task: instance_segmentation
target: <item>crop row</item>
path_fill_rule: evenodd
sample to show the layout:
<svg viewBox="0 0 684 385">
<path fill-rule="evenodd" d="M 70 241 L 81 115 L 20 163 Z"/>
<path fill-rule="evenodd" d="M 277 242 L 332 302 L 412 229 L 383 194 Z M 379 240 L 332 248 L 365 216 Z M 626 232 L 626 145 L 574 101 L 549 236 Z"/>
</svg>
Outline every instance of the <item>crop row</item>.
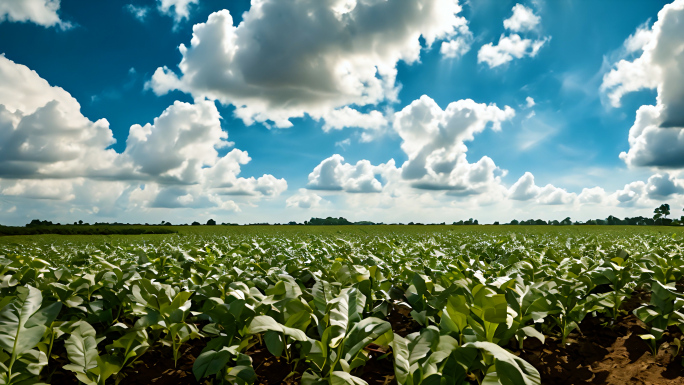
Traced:
<svg viewBox="0 0 684 385">
<path fill-rule="evenodd" d="M 0 385 L 48 383 L 56 371 L 69 371 L 83 384 L 121 383 L 150 352 L 170 348 L 177 363 L 190 340 L 202 340 L 204 348 L 192 367 L 195 377 L 216 384 L 251 384 L 258 381 L 250 353 L 257 346 L 286 361 L 291 369 L 289 376 L 305 384 L 366 384 L 358 375 L 369 359 L 391 359 L 398 384 L 477 384 L 526 385 L 542 383 L 537 369 L 511 352 L 511 347 L 523 349 L 525 339 L 559 338 L 563 344 L 587 316 L 606 318 L 606 328 L 624 313 L 620 308 L 636 289 L 650 291 L 652 300 L 633 311 L 650 331 L 642 337 L 655 354 L 665 334 L 684 327 L 684 298 L 676 286 L 684 273 L 681 239 L 656 234 L 622 237 L 535 235 L 489 235 L 479 233 L 455 238 L 446 234 L 426 236 L 249 238 L 203 237 L 175 237 L 149 244 L 104 243 L 87 245 L 0 245 Z M 418 324 L 416 331 L 402 337 L 392 329 L 391 315 L 404 312 Z"/>
</svg>

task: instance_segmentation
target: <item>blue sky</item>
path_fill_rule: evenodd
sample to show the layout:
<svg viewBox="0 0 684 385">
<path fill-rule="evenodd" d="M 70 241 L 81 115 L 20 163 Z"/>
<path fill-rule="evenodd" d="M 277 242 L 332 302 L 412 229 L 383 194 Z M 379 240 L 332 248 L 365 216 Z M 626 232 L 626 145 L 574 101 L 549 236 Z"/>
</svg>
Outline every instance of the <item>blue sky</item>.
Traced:
<svg viewBox="0 0 684 385">
<path fill-rule="evenodd" d="M 684 1 L 563 1 L 349 0 L 230 0 L 165 0 L 90 2 L 67 0 L 0 1 L 0 161 L 0 223 L 21 225 L 34 218 L 60 221 L 187 222 L 214 218 L 221 222 L 301 221 L 313 216 L 344 216 L 354 220 L 449 222 L 474 217 L 486 222 L 536 218 L 551 219 L 649 215 L 657 204 L 668 201 L 677 212 L 683 204 L 684 122 L 680 107 L 684 105 Z"/>
</svg>

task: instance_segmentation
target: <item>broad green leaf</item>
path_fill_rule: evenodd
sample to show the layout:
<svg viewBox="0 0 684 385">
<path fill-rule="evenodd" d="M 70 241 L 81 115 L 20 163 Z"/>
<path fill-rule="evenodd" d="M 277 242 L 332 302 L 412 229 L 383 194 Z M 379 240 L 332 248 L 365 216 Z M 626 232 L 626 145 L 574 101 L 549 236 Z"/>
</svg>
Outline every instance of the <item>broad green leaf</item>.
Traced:
<svg viewBox="0 0 684 385">
<path fill-rule="evenodd" d="M 307 339 L 306 334 L 302 331 L 297 329 L 286 327 L 280 324 L 271 317 L 262 315 L 255 317 L 247 328 L 247 332 L 250 334 L 256 334 L 268 331 L 273 331 L 283 333 L 299 341 L 306 341 Z"/>
<path fill-rule="evenodd" d="M 17 296 L 13 301 L 0 310 L 0 347 L 14 356 L 18 357 L 35 347 L 40 341 L 47 327 L 39 322 L 40 321 L 47 318 L 40 314 L 35 322 L 29 322 L 32 316 L 39 311 L 42 301 L 42 296 L 39 290 L 31 286 L 17 288 Z"/>
<path fill-rule="evenodd" d="M 345 372 L 341 371 L 334 371 L 331 375 L 330 381 L 331 385 L 368 385 L 368 383 L 360 378 L 357 377 Z"/>
<path fill-rule="evenodd" d="M 96 332 L 89 323 L 81 321 L 74 325 L 75 327 L 70 336 L 65 342 L 68 358 L 72 363 L 68 369 L 77 372 L 86 373 L 98 366 L 98 354 L 96 336 Z"/>
<path fill-rule="evenodd" d="M 227 365 L 230 360 L 232 355 L 227 347 L 224 347 L 218 350 L 210 350 L 204 351 L 198 356 L 193 365 L 193 373 L 198 381 L 202 378 L 216 374 Z"/>
<path fill-rule="evenodd" d="M 276 357 L 280 357 L 283 351 L 285 344 L 282 337 L 281 333 L 274 331 L 268 331 L 264 333 L 264 341 L 266 345 L 269 352 Z"/>
<path fill-rule="evenodd" d="M 382 345 L 388 344 L 393 336 L 391 329 L 391 325 L 387 322 L 374 317 L 370 317 L 363 320 L 352 327 L 345 339 L 343 349 L 344 359 L 349 362 L 366 346 L 370 343 L 382 337 Z M 390 336 L 384 336 L 389 333 Z"/>
<path fill-rule="evenodd" d="M 463 347 L 474 347 L 484 351 L 492 355 L 495 359 L 494 365 L 496 369 L 496 372 L 502 385 L 541 385 L 541 381 L 539 373 L 532 365 L 520 358 L 512 354 L 501 347 L 493 343 L 480 341 L 482 342 L 467 343 Z"/>
</svg>

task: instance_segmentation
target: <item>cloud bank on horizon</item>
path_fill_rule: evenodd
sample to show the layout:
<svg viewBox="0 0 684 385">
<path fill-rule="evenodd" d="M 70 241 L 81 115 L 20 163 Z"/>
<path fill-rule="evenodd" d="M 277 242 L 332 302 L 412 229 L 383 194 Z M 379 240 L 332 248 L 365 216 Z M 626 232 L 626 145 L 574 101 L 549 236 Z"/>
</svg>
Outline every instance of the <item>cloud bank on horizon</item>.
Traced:
<svg viewBox="0 0 684 385">
<path fill-rule="evenodd" d="M 124 4 L 115 20 L 145 32 L 166 26 L 170 61 L 158 63 L 138 50 L 105 67 L 75 75 L 65 59 L 50 68 L 41 64 L 52 49 L 51 38 L 68 47 L 97 32 L 98 24 L 56 0 L 0 1 L 0 31 L 21 28 L 36 45 L 0 43 L 0 153 L 0 214 L 3 224 L 23 224 L 34 218 L 62 221 L 184 222 L 212 217 L 221 222 L 281 222 L 317 216 L 344 216 L 354 220 L 449 222 L 476 216 L 482 222 L 512 219 L 648 215 L 661 202 L 684 206 L 684 0 L 660 4 L 652 12 L 624 10 L 623 35 L 579 36 L 580 41 L 596 37 L 595 52 L 586 52 L 586 62 L 560 60 L 561 51 L 586 48 L 565 33 L 554 18 L 583 16 L 546 2 L 512 2 L 503 12 L 487 6 L 487 1 L 462 3 L 457 0 L 256 0 L 226 8 L 206 0 L 142 0 Z M 89 43 L 93 52 L 129 45 L 156 43 L 122 33 L 119 41 Z M 132 80 L 124 85 L 113 82 L 94 92 L 88 78 L 101 85 L 113 71 L 125 72 Z M 68 60 L 82 61 L 76 49 L 63 51 Z M 114 124 L 123 114 L 130 125 Z"/>
</svg>

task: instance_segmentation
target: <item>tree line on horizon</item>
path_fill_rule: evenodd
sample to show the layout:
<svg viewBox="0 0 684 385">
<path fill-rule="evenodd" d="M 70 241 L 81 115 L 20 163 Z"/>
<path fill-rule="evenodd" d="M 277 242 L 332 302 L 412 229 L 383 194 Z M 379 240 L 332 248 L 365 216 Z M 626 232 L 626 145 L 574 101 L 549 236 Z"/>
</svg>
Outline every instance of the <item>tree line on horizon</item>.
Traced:
<svg viewBox="0 0 684 385">
<path fill-rule="evenodd" d="M 557 226 L 578 225 L 638 225 L 642 226 L 665 225 L 672 225 L 676 226 L 684 224 L 684 215 L 679 219 L 666 218 L 671 215 L 669 204 L 662 204 L 654 210 L 653 218 L 641 216 L 620 218 L 611 215 L 604 219 L 592 219 L 585 222 L 573 221 L 568 217 L 562 220 L 548 220 L 536 219 L 520 220 L 514 219 L 504 225 L 553 225 Z M 314 217 L 301 223 L 293 221 L 284 224 L 276 223 L 253 223 L 245 225 L 370 225 L 386 225 L 382 222 L 362 221 L 353 222 L 343 217 L 331 217 L 321 218 Z M 81 220 L 70 224 L 64 225 L 45 220 L 34 219 L 24 227 L 74 226 L 91 226 Z M 161 224 L 141 224 L 96 222 L 93 226 L 174 226 L 169 221 L 161 221 Z M 454 221 L 451 225 L 479 225 L 478 220 L 471 218 L 467 220 Z M 427 225 L 421 222 L 410 222 L 408 223 L 392 223 L 389 225 Z M 213 219 L 209 219 L 204 225 L 212 226 L 220 224 Z M 200 226 L 204 224 L 194 220 L 190 226 Z M 219 223 L 225 226 L 238 226 L 238 223 Z M 446 225 L 445 221 L 440 223 L 429 223 L 428 225 Z M 501 225 L 497 220 L 493 225 Z M 178 224 L 183 227 L 189 224 Z"/>
</svg>

